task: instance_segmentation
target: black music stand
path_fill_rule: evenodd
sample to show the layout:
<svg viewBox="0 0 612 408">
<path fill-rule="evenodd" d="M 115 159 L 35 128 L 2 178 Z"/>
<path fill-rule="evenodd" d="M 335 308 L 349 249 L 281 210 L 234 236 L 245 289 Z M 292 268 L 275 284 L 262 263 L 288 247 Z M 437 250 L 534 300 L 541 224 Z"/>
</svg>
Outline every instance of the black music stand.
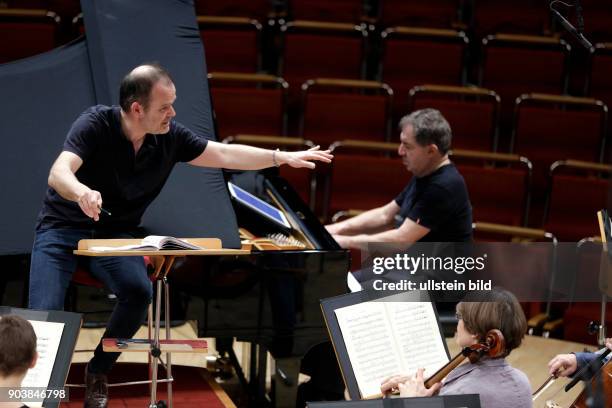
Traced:
<svg viewBox="0 0 612 408">
<path fill-rule="evenodd" d="M 307 403 L 307 408 L 481 408 L 479 395 L 475 394 L 466 394 L 464 395 L 454 395 L 430 397 L 408 398 L 392 398 L 371 400 L 351 401 L 321 402 L 315 402 Z"/>
<path fill-rule="evenodd" d="M 376 301 L 384 301 L 384 298 L 393 296 L 393 301 L 420 302 L 427 302 L 431 303 L 435 316 L 442 341 L 449 361 L 450 356 L 441 325 L 437 310 L 427 291 L 398 292 L 393 294 L 383 291 L 367 291 L 365 290 L 321 300 L 321 306 L 323 314 L 339 365 L 348 393 L 352 400 L 359 400 L 362 398 L 354 371 L 350 361 L 349 355 L 335 311 L 337 309 L 365 302 Z"/>
<path fill-rule="evenodd" d="M 82 319 L 82 315 L 77 313 L 58 311 L 45 311 L 16 308 L 5 306 L 0 306 L 0 315 L 17 315 L 28 320 L 52 322 L 64 323 L 62 334 L 52 371 L 49 383 L 47 387 L 50 390 L 64 388 L 71 362 L 77 338 L 81 327 Z M 45 400 L 42 407 L 49 408 L 59 408 L 59 400 L 51 401 Z"/>
</svg>

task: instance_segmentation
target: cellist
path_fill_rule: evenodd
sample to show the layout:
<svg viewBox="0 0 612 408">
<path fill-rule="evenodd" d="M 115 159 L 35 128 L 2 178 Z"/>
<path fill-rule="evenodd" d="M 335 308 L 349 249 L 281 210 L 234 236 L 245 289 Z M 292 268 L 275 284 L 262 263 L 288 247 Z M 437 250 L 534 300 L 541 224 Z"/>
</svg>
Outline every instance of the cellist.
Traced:
<svg viewBox="0 0 612 408">
<path fill-rule="evenodd" d="M 505 358 L 511 351 L 519 346 L 527 330 L 526 318 L 520 304 L 512 293 L 499 288 L 495 288 L 491 291 L 470 294 L 456 306 L 458 322 L 455 340 L 460 347 L 469 347 L 483 341 L 488 332 L 495 329 L 502 332 L 506 346 L 501 354 L 494 358 L 483 356 L 476 363 L 466 362 L 454 369 L 442 382 L 426 388 L 424 384 L 423 369 L 419 369 L 413 376 L 396 375 L 384 380 L 381 386 L 381 392 L 386 396 L 394 390 L 399 390 L 401 397 L 431 396 L 437 393 L 441 395 L 479 394 L 482 408 L 532 408 L 531 388 L 528 378 L 524 373 L 508 364 Z"/>
</svg>

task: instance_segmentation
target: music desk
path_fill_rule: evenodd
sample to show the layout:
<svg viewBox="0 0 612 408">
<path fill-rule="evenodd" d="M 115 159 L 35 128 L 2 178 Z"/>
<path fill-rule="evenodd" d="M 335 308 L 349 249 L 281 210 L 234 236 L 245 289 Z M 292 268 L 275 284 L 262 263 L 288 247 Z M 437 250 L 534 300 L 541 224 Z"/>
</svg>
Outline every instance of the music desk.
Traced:
<svg viewBox="0 0 612 408">
<path fill-rule="evenodd" d="M 81 256 L 105 257 L 112 256 L 149 256 L 154 264 L 154 271 L 152 278 L 157 284 L 155 319 L 152 319 L 152 306 L 149 307 L 149 338 L 153 328 L 154 334 L 153 339 L 133 339 L 129 341 L 122 339 L 103 339 L 103 350 L 107 352 L 119 352 L 128 351 L 148 352 L 150 357 L 150 372 L 151 396 L 149 408 L 162 408 L 166 403 L 156 401 L 157 382 L 166 382 L 168 387 L 168 406 L 172 408 L 172 389 L 171 352 L 191 352 L 204 353 L 208 351 L 206 341 L 202 340 L 171 340 L 170 319 L 169 287 L 167 277 L 177 257 L 223 255 L 250 255 L 250 247 L 246 246 L 241 249 L 230 249 L 222 248 L 221 240 L 216 238 L 184 238 L 188 242 L 206 249 L 198 250 L 109 250 L 101 251 L 91 250 L 92 247 L 100 246 L 109 247 L 116 247 L 141 244 L 142 239 L 87 239 L 78 241 L 78 248 L 72 252 L 76 255 Z M 161 341 L 159 337 L 160 327 L 161 305 L 162 282 L 165 295 L 165 319 L 166 339 Z M 166 364 L 167 378 L 157 381 L 158 363 L 162 352 L 166 353 Z M 129 384 L 138 384 L 143 382 L 133 382 Z"/>
</svg>

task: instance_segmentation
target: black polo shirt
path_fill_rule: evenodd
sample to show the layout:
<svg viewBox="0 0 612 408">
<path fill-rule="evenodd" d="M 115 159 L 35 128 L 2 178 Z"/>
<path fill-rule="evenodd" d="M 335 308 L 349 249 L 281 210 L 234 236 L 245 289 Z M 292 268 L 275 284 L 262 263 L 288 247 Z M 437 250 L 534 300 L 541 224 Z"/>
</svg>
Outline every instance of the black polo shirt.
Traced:
<svg viewBox="0 0 612 408">
<path fill-rule="evenodd" d="M 155 135 L 147 134 L 142 146 L 135 156 L 132 144 L 122 131 L 120 117 L 120 107 L 97 105 L 83 112 L 73 124 L 64 143 L 63 150 L 77 154 L 84 162 L 76 173 L 77 179 L 88 187 L 101 193 L 104 209 L 108 210 L 112 215 L 101 213 L 99 222 L 95 222 L 84 214 L 76 202 L 65 200 L 53 188 L 48 188 L 37 223 L 37 229 L 60 228 L 90 228 L 114 230 L 127 230 L 137 227 L 145 210 L 159 193 L 177 162 L 188 162 L 199 156 L 207 146 L 207 140 L 196 135 L 190 130 L 173 120 L 168 133 Z"/>
<path fill-rule="evenodd" d="M 472 240 L 472 209 L 464 180 L 453 163 L 441 167 L 429 175 L 419 178 L 413 177 L 406 188 L 394 200 L 401 207 L 396 220 L 398 228 L 407 218 L 429 229 L 429 233 L 419 240 L 423 242 L 467 242 Z"/>
</svg>

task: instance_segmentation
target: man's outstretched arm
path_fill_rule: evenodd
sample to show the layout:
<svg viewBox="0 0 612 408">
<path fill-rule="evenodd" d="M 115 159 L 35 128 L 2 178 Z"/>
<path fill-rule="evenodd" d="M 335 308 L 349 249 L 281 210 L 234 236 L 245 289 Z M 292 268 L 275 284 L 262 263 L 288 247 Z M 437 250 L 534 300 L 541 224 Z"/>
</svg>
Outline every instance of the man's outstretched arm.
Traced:
<svg viewBox="0 0 612 408">
<path fill-rule="evenodd" d="M 189 164 L 202 167 L 212 167 L 239 170 L 256 170 L 275 166 L 286 165 L 297 168 L 304 167 L 314 169 L 316 161 L 330 163 L 333 157 L 328 150 L 323 151 L 317 146 L 305 151 L 288 152 L 265 149 L 245 145 L 235 144 L 227 144 L 209 141 L 205 150 L 196 158 L 188 163 Z"/>
</svg>

